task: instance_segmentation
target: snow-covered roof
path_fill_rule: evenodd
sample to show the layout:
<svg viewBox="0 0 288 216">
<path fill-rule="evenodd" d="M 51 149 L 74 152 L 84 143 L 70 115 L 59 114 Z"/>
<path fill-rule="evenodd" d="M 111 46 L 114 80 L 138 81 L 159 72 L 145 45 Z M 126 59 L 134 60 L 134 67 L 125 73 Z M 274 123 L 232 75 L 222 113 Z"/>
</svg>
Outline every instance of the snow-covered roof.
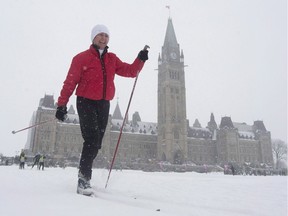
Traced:
<svg viewBox="0 0 288 216">
<path fill-rule="evenodd" d="M 137 122 L 134 126 L 132 122 L 133 121 L 129 121 L 125 123 L 123 130 L 124 133 L 134 133 L 152 135 L 157 135 L 157 123 L 146 122 L 138 121 Z M 111 119 L 111 131 L 120 131 L 123 121 L 124 120 L 116 119 Z"/>
<path fill-rule="evenodd" d="M 248 125 L 245 123 L 241 123 L 233 122 L 234 127 L 238 129 L 238 133 L 240 138 L 247 139 L 255 139 L 255 135 L 253 130 L 253 126 L 249 125 Z"/>
<path fill-rule="evenodd" d="M 189 127 L 188 130 L 188 137 L 201 138 L 212 138 L 212 134 L 210 130 L 207 128 L 191 127 Z"/>
<path fill-rule="evenodd" d="M 253 139 L 255 138 L 255 134 L 253 132 L 245 131 L 238 131 L 239 136 L 240 138 Z"/>
<path fill-rule="evenodd" d="M 235 126 L 238 130 L 239 131 L 253 131 L 253 129 L 251 125 L 247 125 L 246 123 L 241 123 L 233 122 L 234 128 Z"/>
</svg>

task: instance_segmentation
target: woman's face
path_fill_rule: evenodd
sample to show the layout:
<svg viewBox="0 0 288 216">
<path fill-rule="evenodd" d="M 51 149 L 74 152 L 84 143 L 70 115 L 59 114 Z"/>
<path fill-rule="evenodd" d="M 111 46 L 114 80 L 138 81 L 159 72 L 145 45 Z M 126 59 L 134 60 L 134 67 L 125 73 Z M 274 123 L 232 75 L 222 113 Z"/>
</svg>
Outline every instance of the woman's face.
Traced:
<svg viewBox="0 0 288 216">
<path fill-rule="evenodd" d="M 97 45 L 100 49 L 104 49 L 107 45 L 109 41 L 109 36 L 105 33 L 100 33 L 96 35 L 93 41 L 93 44 Z"/>
</svg>

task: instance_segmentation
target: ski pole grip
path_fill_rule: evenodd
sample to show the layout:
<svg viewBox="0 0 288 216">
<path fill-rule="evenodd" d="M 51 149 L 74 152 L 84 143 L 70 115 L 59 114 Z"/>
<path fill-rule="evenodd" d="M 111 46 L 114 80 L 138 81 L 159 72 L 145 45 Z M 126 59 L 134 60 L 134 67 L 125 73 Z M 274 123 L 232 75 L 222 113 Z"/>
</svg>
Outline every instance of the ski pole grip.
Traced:
<svg viewBox="0 0 288 216">
<path fill-rule="evenodd" d="M 144 52 L 146 50 L 151 47 L 147 45 L 145 45 L 143 49 Z"/>
</svg>

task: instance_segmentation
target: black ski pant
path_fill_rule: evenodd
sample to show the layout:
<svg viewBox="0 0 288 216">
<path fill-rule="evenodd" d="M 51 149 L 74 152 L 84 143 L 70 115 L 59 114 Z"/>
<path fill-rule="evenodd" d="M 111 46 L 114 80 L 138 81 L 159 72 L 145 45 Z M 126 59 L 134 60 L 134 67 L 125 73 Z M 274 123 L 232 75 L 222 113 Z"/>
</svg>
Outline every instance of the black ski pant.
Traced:
<svg viewBox="0 0 288 216">
<path fill-rule="evenodd" d="M 101 149 L 102 141 L 108 121 L 109 112 L 110 106 L 110 101 L 104 100 L 92 100 L 81 97 L 77 97 L 77 109 L 79 117 L 80 125 L 82 136 L 84 140 L 80 161 L 79 170 L 87 179 L 91 179 L 93 161 L 96 157 L 99 149 Z"/>
<path fill-rule="evenodd" d="M 37 161 L 35 161 L 32 166 L 32 169 L 36 164 L 38 167 L 39 162 Z"/>
<path fill-rule="evenodd" d="M 22 169 L 24 169 L 25 163 L 26 162 L 20 162 L 19 168 Z"/>
<path fill-rule="evenodd" d="M 44 162 L 40 162 L 39 165 L 38 169 L 40 170 L 42 166 L 42 170 L 44 170 Z"/>
</svg>

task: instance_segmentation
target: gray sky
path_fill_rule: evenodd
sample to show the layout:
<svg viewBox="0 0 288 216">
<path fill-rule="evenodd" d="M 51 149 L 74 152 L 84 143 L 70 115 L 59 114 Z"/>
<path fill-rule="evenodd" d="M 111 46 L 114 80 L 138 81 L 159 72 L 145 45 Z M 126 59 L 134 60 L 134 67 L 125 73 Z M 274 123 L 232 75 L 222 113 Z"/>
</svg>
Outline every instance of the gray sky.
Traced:
<svg viewBox="0 0 288 216">
<path fill-rule="evenodd" d="M 164 38 L 169 15 L 169 11 L 165 6 L 170 4 L 170 13 L 180 48 L 184 51 L 186 81 L 187 117 L 192 125 L 197 117 L 203 128 L 207 125 L 211 112 L 215 115 L 216 122 L 220 124 L 221 117 L 230 116 L 234 122 L 245 122 L 251 126 L 255 120 L 262 120 L 274 139 L 278 138 L 287 142 L 287 4 L 285 0 L 156 0 L 110 0 L 102 1 L 88 0 L 84 1 L 70 0 L 1 0 L 0 5 L 0 24 L 1 28 L 0 41 L 0 69 L 2 77 L 0 86 L 1 98 L 1 118 L 0 132 L 2 140 L 0 144 L 0 154 L 13 155 L 24 147 L 27 139 L 27 131 L 12 135 L 10 131 L 28 127 L 33 112 L 37 109 L 40 98 L 47 94 L 53 94 L 57 100 L 73 56 L 89 47 L 90 43 L 90 31 L 95 24 L 105 24 L 111 32 L 109 47 L 122 60 L 131 63 L 145 44 L 150 45 L 149 59 L 146 63 L 139 77 L 129 113 L 130 118 L 135 111 L 139 111 L 142 121 L 157 122 L 157 63 L 158 57 L 164 42 Z M 114 110 L 118 96 L 121 112 L 125 112 L 134 80 L 116 77 L 116 97 L 111 103 L 111 114 Z M 75 95 L 69 99 L 71 104 L 75 105 Z"/>
</svg>

